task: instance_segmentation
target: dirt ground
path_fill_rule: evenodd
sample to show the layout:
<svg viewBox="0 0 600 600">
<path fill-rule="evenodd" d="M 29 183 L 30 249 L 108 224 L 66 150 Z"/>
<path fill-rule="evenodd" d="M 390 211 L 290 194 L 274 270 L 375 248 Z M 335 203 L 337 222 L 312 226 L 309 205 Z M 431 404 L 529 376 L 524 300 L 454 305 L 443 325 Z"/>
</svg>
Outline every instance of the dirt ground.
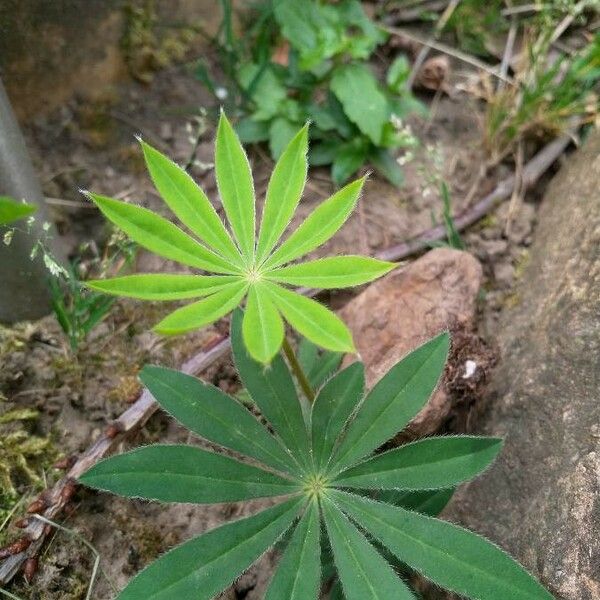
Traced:
<svg viewBox="0 0 600 600">
<path fill-rule="evenodd" d="M 60 230 L 74 254 L 79 244 L 92 239 L 101 245 L 107 231 L 97 211 L 77 191 L 87 189 L 164 210 L 145 172 L 134 134 L 139 134 L 181 163 L 187 162 L 192 148 L 187 127 L 193 112 L 213 101 L 184 67 L 174 67 L 157 74 L 149 87 L 133 82 L 108 91 L 103 99 L 92 104 L 80 97 L 59 110 L 26 126 L 27 140 Z M 52 315 L 36 323 L 0 330 L 0 390 L 8 400 L 7 405 L 39 409 L 40 417 L 27 425 L 32 435 L 51 435 L 54 444 L 65 456 L 83 451 L 107 424 L 135 400 L 140 389 L 135 375 L 145 362 L 177 366 L 227 325 L 222 324 L 183 338 L 162 339 L 148 331 L 167 307 L 120 300 L 108 317 L 74 356 Z M 437 182 L 442 178 L 449 183 L 456 212 L 489 192 L 509 171 L 501 165 L 480 181 L 478 175 L 486 157 L 481 147 L 479 123 L 482 108 L 466 96 L 437 98 L 429 120 L 415 120 L 411 125 L 422 143 L 414 159 L 405 166 L 406 185 L 398 190 L 372 174 L 355 215 L 323 252 L 357 251 L 369 253 L 408 239 L 432 226 L 432 213 L 439 220 L 441 205 Z M 216 507 L 168 506 L 122 499 L 79 490 L 74 512 L 63 523 L 86 538 L 100 553 L 102 570 L 95 585 L 94 600 L 106 600 L 114 596 L 111 587 L 121 588 L 133 574 L 167 548 L 226 519 L 252 512 L 252 507 L 229 504 Z M 492 340 L 496 316 L 505 304 L 519 301 L 510 290 L 526 260 L 536 215 L 537 190 L 524 200 L 505 204 L 463 236 L 468 249 L 482 261 L 486 279 L 481 301 L 480 332 Z M 31 584 L 16 580 L 10 591 L 29 600 L 75 600 L 84 598 L 95 556 L 79 540 L 58 531 L 41 556 L 39 573 Z M 156 414 L 130 444 L 188 441 L 188 434 L 162 414 Z M 270 555 L 244 575 L 222 598 L 256 598 L 262 582 L 269 577 Z M 192 171 L 212 199 L 217 196 L 211 167 L 213 126 L 211 122 L 201 141 L 197 157 L 206 167 Z M 333 191 L 325 170 L 313 170 L 299 214 L 304 215 Z M 259 197 L 264 191 L 271 162 L 262 150 L 254 149 L 251 154 Z M 230 361 L 224 360 L 204 376 L 226 390 L 236 385 Z M 149 255 L 139 255 L 137 270 L 158 270 L 169 266 Z M 45 475 L 50 481 L 60 474 L 50 469 Z M 340 305 L 346 297 L 332 297 L 333 305 Z"/>
</svg>

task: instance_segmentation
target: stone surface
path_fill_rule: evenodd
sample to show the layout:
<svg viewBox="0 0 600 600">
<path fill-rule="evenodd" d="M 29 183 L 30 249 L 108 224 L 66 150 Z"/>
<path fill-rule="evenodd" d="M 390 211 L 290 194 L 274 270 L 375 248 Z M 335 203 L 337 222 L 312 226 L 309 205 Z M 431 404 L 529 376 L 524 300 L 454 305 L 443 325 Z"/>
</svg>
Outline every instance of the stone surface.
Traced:
<svg viewBox="0 0 600 600">
<path fill-rule="evenodd" d="M 551 184 L 538 216 L 539 223 L 527 268 L 517 291 L 518 304 L 504 314 L 497 333 L 502 356 L 483 410 L 476 421 L 475 432 L 503 436 L 506 444 L 500 458 L 482 477 L 458 491 L 447 515 L 490 538 L 516 557 L 543 582 L 556 597 L 568 600 L 597 600 L 600 596 L 600 197 L 600 134 L 596 131 L 581 150 L 577 151 Z"/>
<path fill-rule="evenodd" d="M 350 302 L 340 311 L 340 315 L 352 330 L 357 349 L 366 366 L 367 384 L 369 388 L 406 354 L 431 337 L 446 329 L 454 330 L 471 329 L 476 309 L 476 300 L 481 283 L 482 271 L 478 261 L 468 253 L 448 248 L 441 248 L 433 250 L 404 268 L 400 268 L 372 285 Z M 450 411 L 450 400 L 444 385 L 441 385 L 428 404 L 409 426 L 410 436 L 417 437 L 427 435 L 437 430 Z"/>
</svg>

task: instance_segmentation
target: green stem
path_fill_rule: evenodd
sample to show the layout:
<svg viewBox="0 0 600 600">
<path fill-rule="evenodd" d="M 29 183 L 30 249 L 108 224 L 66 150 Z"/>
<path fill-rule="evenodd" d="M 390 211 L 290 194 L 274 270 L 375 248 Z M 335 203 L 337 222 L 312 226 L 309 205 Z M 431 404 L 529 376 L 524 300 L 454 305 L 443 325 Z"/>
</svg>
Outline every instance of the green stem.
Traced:
<svg viewBox="0 0 600 600">
<path fill-rule="evenodd" d="M 299 362 L 295 353 L 286 337 L 284 337 L 283 346 L 283 350 L 292 370 L 298 381 L 305 395 L 311 404 L 313 403 L 315 398 L 315 394 L 303 369 Z"/>
</svg>

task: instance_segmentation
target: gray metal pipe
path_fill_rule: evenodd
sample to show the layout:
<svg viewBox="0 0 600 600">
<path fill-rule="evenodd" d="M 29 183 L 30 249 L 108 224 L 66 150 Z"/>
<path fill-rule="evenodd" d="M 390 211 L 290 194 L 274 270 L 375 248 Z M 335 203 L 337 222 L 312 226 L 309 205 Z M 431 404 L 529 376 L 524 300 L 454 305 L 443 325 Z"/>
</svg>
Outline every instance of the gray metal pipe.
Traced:
<svg viewBox="0 0 600 600">
<path fill-rule="evenodd" d="M 0 195 L 10 196 L 36 206 L 35 221 L 29 229 L 23 221 L 15 223 L 16 229 L 10 245 L 6 246 L 2 241 L 6 228 L 0 228 L 0 323 L 8 323 L 39 318 L 50 312 L 50 296 L 47 281 L 49 275 L 41 256 L 37 256 L 35 260 L 30 259 L 31 250 L 38 239 L 47 239 L 47 245 L 59 262 L 64 262 L 65 258 L 55 227 L 51 222 L 42 191 L 33 168 L 24 140 L 3 85 L 0 80 Z M 47 232 L 43 230 L 43 223 L 51 223 Z"/>
</svg>

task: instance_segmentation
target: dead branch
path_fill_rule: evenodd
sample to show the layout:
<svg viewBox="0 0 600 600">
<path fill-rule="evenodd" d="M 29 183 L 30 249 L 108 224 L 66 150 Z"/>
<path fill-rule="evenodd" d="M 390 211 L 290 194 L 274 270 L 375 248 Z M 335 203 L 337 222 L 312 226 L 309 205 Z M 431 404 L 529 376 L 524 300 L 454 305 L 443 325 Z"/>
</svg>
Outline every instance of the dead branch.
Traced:
<svg viewBox="0 0 600 600">
<path fill-rule="evenodd" d="M 93 465 L 116 448 L 126 436 L 142 427 L 157 409 L 158 405 L 149 391 L 144 389 L 139 399 L 108 427 L 105 431 L 77 460 L 64 477 L 51 488 L 44 491 L 29 507 L 28 514 L 38 514 L 48 520 L 57 520 L 68 505 L 75 491 L 75 481 Z M 26 521 L 22 537 L 9 547 L 17 550 L 0 560 L 0 586 L 8 583 L 30 559 L 34 559 L 39 553 L 47 536 L 51 534 L 53 527 L 39 519 L 31 517 Z M 532 186 L 560 156 L 573 139 L 575 133 L 571 133 L 551 142 L 532 158 L 523 170 L 522 178 L 523 189 Z M 516 185 L 516 177 L 513 175 L 499 184 L 496 189 L 468 210 L 454 217 L 456 228 L 461 231 L 474 223 L 490 212 L 502 201 L 510 197 Z M 375 257 L 386 260 L 401 260 L 428 248 L 431 243 L 444 239 L 446 235 L 445 227 L 441 225 L 428 230 L 408 241 L 377 253 Z M 229 337 L 222 337 L 215 340 L 181 366 L 181 371 L 190 374 L 199 374 L 227 353 L 230 347 Z M 318 290 L 301 290 L 308 295 L 316 295 Z"/>
</svg>

